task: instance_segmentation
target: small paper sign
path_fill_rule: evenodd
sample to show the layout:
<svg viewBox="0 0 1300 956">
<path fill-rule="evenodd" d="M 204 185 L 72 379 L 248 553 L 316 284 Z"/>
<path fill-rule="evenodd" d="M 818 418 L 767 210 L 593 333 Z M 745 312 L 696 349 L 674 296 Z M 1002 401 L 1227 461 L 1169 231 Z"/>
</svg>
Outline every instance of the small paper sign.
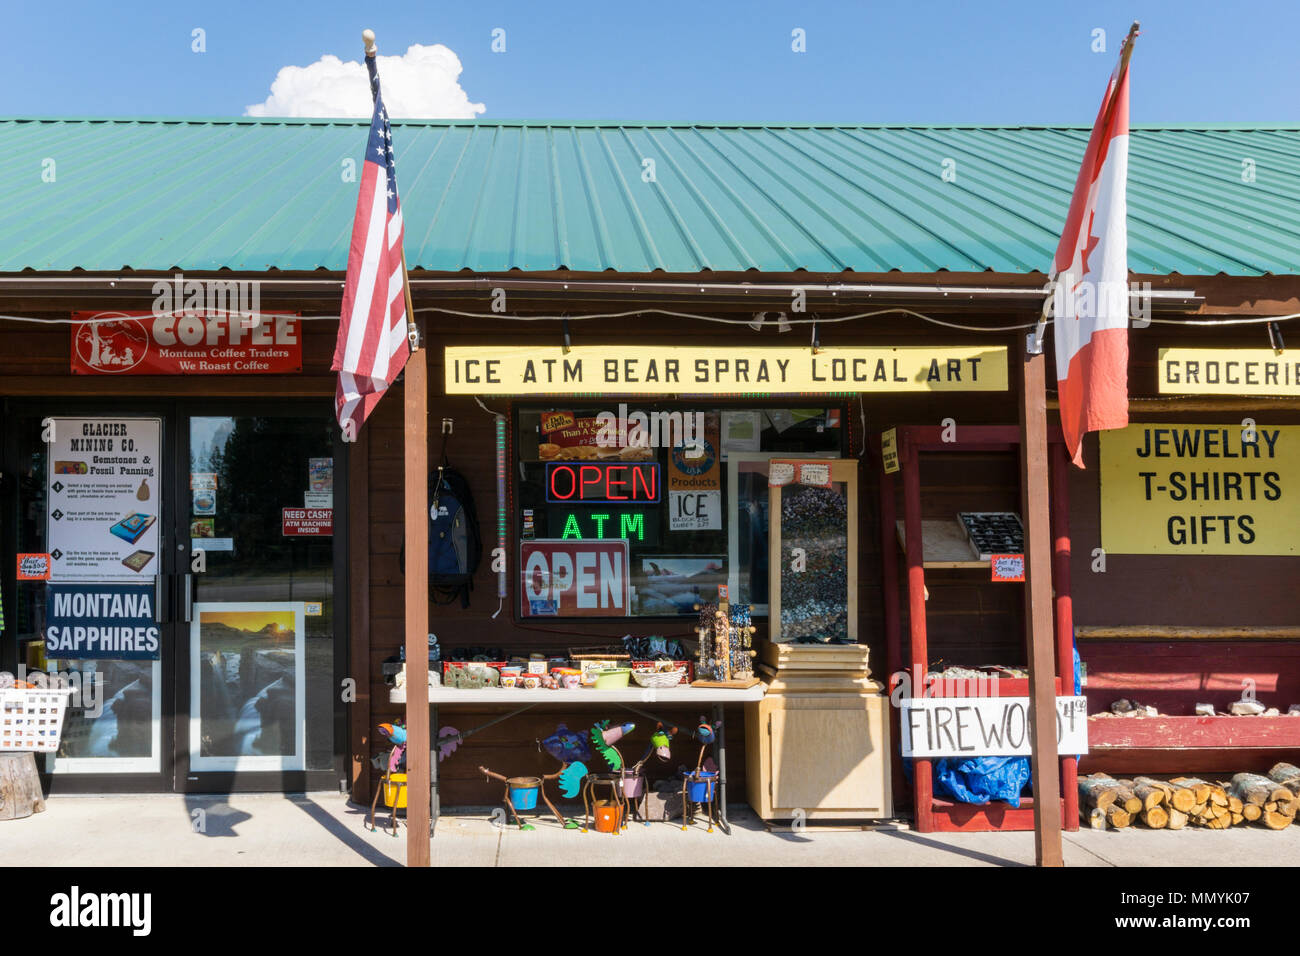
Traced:
<svg viewBox="0 0 1300 956">
<path fill-rule="evenodd" d="M 793 482 L 795 474 L 795 467 L 792 462 L 769 462 L 768 486 L 783 486 Z"/>
<path fill-rule="evenodd" d="M 1025 562 L 1023 554 L 993 554 L 990 559 L 991 567 L 991 581 L 996 582 L 1025 582 Z"/>
<path fill-rule="evenodd" d="M 891 428 L 881 434 L 881 452 L 883 468 L 886 473 L 897 473 L 900 469 L 897 440 L 897 428 Z"/>
<path fill-rule="evenodd" d="M 17 569 L 16 576 L 17 580 L 33 581 L 38 580 L 49 580 L 51 575 L 51 555 L 47 553 L 19 553 L 17 557 Z"/>
<path fill-rule="evenodd" d="M 799 474 L 798 483 L 809 486 L 828 488 L 831 484 L 829 464 L 821 462 L 805 462 L 799 464 L 798 470 Z"/>
<path fill-rule="evenodd" d="M 282 536 L 332 536 L 333 514 L 332 509 L 308 509 L 282 508 Z"/>
</svg>

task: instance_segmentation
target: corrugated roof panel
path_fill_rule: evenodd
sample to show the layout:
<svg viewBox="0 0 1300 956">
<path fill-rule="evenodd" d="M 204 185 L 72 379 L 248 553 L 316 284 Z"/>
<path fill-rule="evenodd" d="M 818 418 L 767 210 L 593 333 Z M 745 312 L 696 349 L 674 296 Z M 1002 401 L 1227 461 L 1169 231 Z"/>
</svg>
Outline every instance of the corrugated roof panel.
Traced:
<svg viewBox="0 0 1300 956">
<path fill-rule="evenodd" d="M 1043 273 L 1050 263 L 1089 130 L 1081 127 L 916 127 L 409 121 L 393 124 L 409 266 L 432 271 L 594 271 L 933 272 Z M 344 270 L 358 185 L 346 168 L 360 166 L 366 123 L 349 120 L 168 120 L 0 119 L 0 271 L 237 270 Z M 1149 274 L 1300 274 L 1300 128 L 1220 126 L 1133 129 L 1128 202 L 1130 268 Z M 53 179 L 42 175 L 46 158 L 55 162 Z"/>
</svg>

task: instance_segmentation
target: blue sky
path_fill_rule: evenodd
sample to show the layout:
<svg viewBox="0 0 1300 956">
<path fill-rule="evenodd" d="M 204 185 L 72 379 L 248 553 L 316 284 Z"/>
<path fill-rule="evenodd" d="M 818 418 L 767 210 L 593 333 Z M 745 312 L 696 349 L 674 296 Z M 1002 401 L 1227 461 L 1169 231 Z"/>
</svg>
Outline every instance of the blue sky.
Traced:
<svg viewBox="0 0 1300 956">
<path fill-rule="evenodd" d="M 0 58 L 0 114 L 74 116 L 235 116 L 265 99 L 280 67 L 311 64 L 325 54 L 360 60 L 362 27 L 374 28 L 383 54 L 403 53 L 410 44 L 445 44 L 461 58 L 460 86 L 486 119 L 537 118 L 697 121 L 977 123 L 1091 123 L 1123 36 L 1135 16 L 1144 24 L 1132 68 L 1133 123 L 1300 123 L 1300 4 L 1292 0 L 1087 2 L 821 2 L 680 2 L 676 0 L 419 3 L 306 2 L 88 3 L 54 2 L 8 4 L 5 57 Z M 206 53 L 191 52 L 193 28 L 205 30 Z M 506 52 L 491 52 L 493 29 L 505 29 Z M 1106 53 L 1091 52 L 1095 28 L 1106 30 Z M 791 32 L 805 30 L 807 52 L 793 53 Z"/>
</svg>

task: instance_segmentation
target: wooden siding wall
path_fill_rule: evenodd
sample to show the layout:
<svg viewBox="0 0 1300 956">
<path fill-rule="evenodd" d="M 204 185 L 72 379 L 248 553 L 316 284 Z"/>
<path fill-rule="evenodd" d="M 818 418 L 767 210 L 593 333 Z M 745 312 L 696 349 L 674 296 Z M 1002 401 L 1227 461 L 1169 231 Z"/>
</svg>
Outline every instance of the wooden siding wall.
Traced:
<svg viewBox="0 0 1300 956">
<path fill-rule="evenodd" d="M 371 617 L 370 686 L 373 701 L 371 725 L 401 715 L 402 705 L 389 704 L 379 665 L 402 644 L 401 509 L 401 388 L 381 404 L 369 423 Z M 526 326 L 484 323 L 472 335 L 445 322 L 430 327 L 430 461 L 440 452 L 439 422 L 444 416 L 455 420 L 455 432 L 448 444 L 448 457 L 470 480 L 485 538 L 485 556 L 495 544 L 495 441 L 493 419 L 470 398 L 443 395 L 442 346 L 484 344 L 499 338 L 515 344 L 555 345 L 561 341 L 557 322 Z M 477 576 L 470 606 L 431 607 L 431 626 L 445 652 L 456 646 L 501 646 L 509 652 L 551 651 L 614 640 L 626 633 L 694 636 L 688 620 L 635 619 L 519 625 L 511 599 L 518 600 L 512 577 L 505 607 L 497 617 L 496 577 L 486 556 Z M 622 711 L 564 710 L 559 697 L 554 708 L 530 712 L 477 734 L 441 764 L 443 804 L 491 805 L 500 801 L 500 785 L 486 782 L 476 768 L 480 763 L 509 774 L 550 772 L 555 762 L 538 750 L 536 739 L 550 735 L 558 721 L 576 729 L 604 717 L 634 721 L 639 726 L 626 753 L 640 752 L 646 741 L 645 719 Z M 1023 662 L 1020 592 L 1017 587 L 989 588 L 977 572 L 946 572 L 930 581 L 934 641 L 949 659 L 967 662 Z M 985 393 L 977 395 L 897 395 L 831 400 L 849 405 L 848 442 L 855 457 L 863 450 L 863 413 L 868 439 L 891 424 L 936 424 L 946 417 L 956 417 L 960 425 L 1013 422 L 1017 414 L 1012 393 Z M 1009 455 L 935 456 L 927 461 L 926 517 L 950 514 L 962 506 L 1018 511 L 1016 457 Z M 885 667 L 876 469 L 869 454 L 862 457 L 859 544 L 860 639 L 872 649 L 873 674 L 884 681 Z M 699 324 L 655 324 L 653 337 L 642 330 L 601 326 L 599 334 L 575 326 L 575 342 L 719 344 L 729 341 Z M 743 792 L 745 771 L 743 710 L 727 708 L 729 782 L 734 800 Z M 835 344 L 882 342 L 921 344 L 935 337 L 912 323 L 868 338 L 835 334 Z M 439 722 L 465 731 L 500 712 L 445 707 Z M 642 707 L 682 726 L 691 726 L 707 708 Z M 753 336 L 753 344 L 790 345 L 793 338 L 770 333 Z M 512 569 L 517 551 L 513 515 L 507 553 Z M 505 413 L 510 409 L 505 399 L 483 399 L 488 408 Z M 944 343 L 971 342 L 970 337 L 954 332 Z M 672 768 L 687 755 L 683 746 L 675 750 Z M 793 403 L 817 404 L 826 399 L 806 398 Z M 370 787 L 367 781 L 353 789 L 359 796 Z M 771 404 L 791 404 L 791 399 L 773 398 Z M 574 402 L 560 397 L 557 407 Z"/>
</svg>

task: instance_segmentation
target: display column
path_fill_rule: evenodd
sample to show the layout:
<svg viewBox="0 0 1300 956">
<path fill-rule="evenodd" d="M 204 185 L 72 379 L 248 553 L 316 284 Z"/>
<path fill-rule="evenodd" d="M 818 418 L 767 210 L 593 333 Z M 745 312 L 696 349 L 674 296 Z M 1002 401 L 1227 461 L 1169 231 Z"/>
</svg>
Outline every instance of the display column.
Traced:
<svg viewBox="0 0 1300 956">
<path fill-rule="evenodd" d="M 857 583 L 858 515 L 857 460 L 850 459 L 804 463 L 773 461 L 770 466 L 769 595 L 769 636 L 758 643 L 759 673 L 768 686 L 764 700 L 746 706 L 747 786 L 750 805 L 766 820 L 869 819 L 891 816 L 888 696 L 870 674 L 868 647 L 857 643 Z"/>
</svg>

